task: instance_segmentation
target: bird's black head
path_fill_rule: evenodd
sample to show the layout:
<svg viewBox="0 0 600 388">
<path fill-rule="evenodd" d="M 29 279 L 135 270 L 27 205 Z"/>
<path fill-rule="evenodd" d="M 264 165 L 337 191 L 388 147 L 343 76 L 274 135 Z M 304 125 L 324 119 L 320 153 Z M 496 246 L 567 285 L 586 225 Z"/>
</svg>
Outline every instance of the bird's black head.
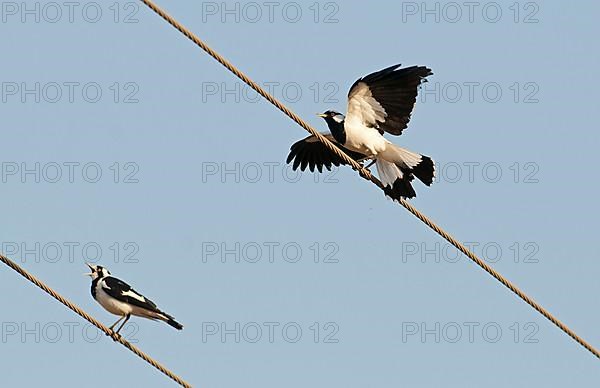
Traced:
<svg viewBox="0 0 600 388">
<path fill-rule="evenodd" d="M 345 119 L 344 115 L 338 112 L 332 110 L 328 110 L 323 113 L 319 114 L 318 115 L 318 116 L 324 118 L 327 123 L 332 123 L 339 124 L 343 123 Z"/>
<path fill-rule="evenodd" d="M 328 110 L 325 112 L 317 115 L 325 120 L 329 128 L 331 133 L 335 137 L 336 141 L 343 145 L 346 141 L 346 136 L 344 126 L 345 116 L 338 112 L 332 110 Z"/>
<path fill-rule="evenodd" d="M 86 263 L 86 265 L 90 268 L 91 272 L 89 273 L 84 274 L 84 275 L 89 276 L 94 280 L 98 278 L 103 278 L 110 275 L 110 272 L 105 268 L 101 266 L 97 265 L 93 265 Z"/>
</svg>

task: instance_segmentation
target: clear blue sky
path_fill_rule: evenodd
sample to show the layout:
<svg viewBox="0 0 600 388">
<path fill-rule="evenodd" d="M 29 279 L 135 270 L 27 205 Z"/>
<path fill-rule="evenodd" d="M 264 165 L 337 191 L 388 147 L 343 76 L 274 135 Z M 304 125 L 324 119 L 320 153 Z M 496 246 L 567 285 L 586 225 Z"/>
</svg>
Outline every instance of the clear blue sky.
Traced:
<svg viewBox="0 0 600 388">
<path fill-rule="evenodd" d="M 57 4 L 2 2 L 0 29 L 1 72 L 0 241 L 4 252 L 107 325 L 116 320 L 91 298 L 84 260 L 101 263 L 186 325 L 181 333 L 162 323 L 133 319 L 125 334 L 154 357 L 198 387 L 350 387 L 383 386 L 464 387 L 593 386 L 600 377 L 597 360 L 471 262 L 459 256 L 425 226 L 347 168 L 319 176 L 292 174 L 284 164 L 290 144 L 307 134 L 248 89 L 185 38 L 138 2 Z M 434 71 L 417 104 L 408 130 L 393 142 L 435 158 L 440 178 L 430 189 L 415 182 L 418 197 L 413 203 L 474 250 L 591 343 L 600 346 L 597 223 L 598 80 L 592 70 L 599 67 L 597 2 L 485 2 L 470 6 L 458 3 L 372 1 L 255 3 L 162 1 L 161 5 L 259 83 L 269 87 L 297 113 L 322 130 L 326 124 L 313 114 L 330 108 L 344 111 L 347 88 L 360 76 L 395 63 L 427 65 Z M 82 320 L 9 269 L 0 268 L 2 386 L 171 386 L 171 382 L 126 350 L 98 334 Z"/>
</svg>

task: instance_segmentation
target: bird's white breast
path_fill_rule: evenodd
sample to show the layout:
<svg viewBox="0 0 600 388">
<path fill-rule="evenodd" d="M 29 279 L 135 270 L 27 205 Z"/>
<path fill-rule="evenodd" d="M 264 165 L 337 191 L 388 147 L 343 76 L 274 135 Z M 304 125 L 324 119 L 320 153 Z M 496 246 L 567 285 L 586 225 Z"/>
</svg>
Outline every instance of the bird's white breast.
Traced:
<svg viewBox="0 0 600 388">
<path fill-rule="evenodd" d="M 107 294 L 102 287 L 102 281 L 99 281 L 96 286 L 96 300 L 108 311 L 113 314 L 121 316 L 133 313 L 132 312 L 132 307 L 128 304 L 120 301 Z"/>
<path fill-rule="evenodd" d="M 381 152 L 385 151 L 387 143 L 389 143 L 379 132 L 376 128 L 368 127 L 360 120 L 351 118 L 347 119 L 344 125 L 346 133 L 346 142 L 344 146 L 354 151 L 362 153 L 368 156 L 375 156 Z"/>
</svg>

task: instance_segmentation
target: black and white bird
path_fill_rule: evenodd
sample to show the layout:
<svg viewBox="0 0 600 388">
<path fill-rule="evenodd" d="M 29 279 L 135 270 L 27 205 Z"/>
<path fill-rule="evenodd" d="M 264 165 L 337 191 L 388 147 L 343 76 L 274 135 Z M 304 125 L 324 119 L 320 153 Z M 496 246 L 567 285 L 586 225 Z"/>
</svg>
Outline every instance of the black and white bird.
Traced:
<svg viewBox="0 0 600 388">
<path fill-rule="evenodd" d="M 416 197 L 411 181 L 416 177 L 429 187 L 435 178 L 435 168 L 433 160 L 429 157 L 415 153 L 392 143 L 382 135 L 386 132 L 393 135 L 401 135 L 403 130 L 407 127 L 416 98 L 419 87 L 432 72 L 428 67 L 416 66 L 401 68 L 398 64 L 358 79 L 349 90 L 346 116 L 332 109 L 317 115 L 325 119 L 331 133 L 324 135 L 341 149 L 358 162 L 373 160 L 376 165 L 380 180 L 387 186 L 386 194 L 394 199 Z M 292 145 L 286 163 L 293 161 L 293 171 L 299 167 L 303 172 L 308 166 L 312 173 L 317 168 L 321 173 L 324 165 L 329 171 L 333 165 L 338 166 L 345 163 L 312 135 Z"/>
<path fill-rule="evenodd" d="M 110 273 L 104 266 L 85 264 L 91 269 L 91 273 L 84 274 L 92 278 L 91 293 L 94 299 L 109 312 L 121 317 L 110 328 L 114 333 L 118 334 L 119 332 L 132 315 L 147 318 L 153 320 L 161 320 L 178 330 L 182 330 L 184 326 L 179 323 L 173 317 L 157 308 L 156 304 L 137 292 L 126 283 L 110 275 Z M 125 320 L 115 332 L 113 328 L 123 319 Z"/>
</svg>

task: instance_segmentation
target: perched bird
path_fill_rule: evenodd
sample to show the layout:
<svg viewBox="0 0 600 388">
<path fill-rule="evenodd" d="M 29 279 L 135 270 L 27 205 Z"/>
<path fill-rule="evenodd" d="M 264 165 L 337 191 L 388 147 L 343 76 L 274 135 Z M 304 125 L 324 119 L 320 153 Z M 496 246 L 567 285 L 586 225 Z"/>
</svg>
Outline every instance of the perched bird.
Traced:
<svg viewBox="0 0 600 388">
<path fill-rule="evenodd" d="M 380 180 L 387 186 L 386 194 L 394 199 L 415 197 L 416 195 L 411 183 L 415 176 L 429 187 L 435 176 L 435 165 L 430 157 L 418 154 L 393 144 L 382 135 L 386 132 L 393 135 L 401 135 L 402 131 L 407 127 L 416 98 L 419 85 L 432 73 L 429 68 L 422 66 L 414 66 L 405 68 L 395 65 L 358 79 L 351 87 L 348 94 L 347 115 L 331 110 L 317 115 L 325 119 L 331 134 L 322 134 L 359 163 L 372 159 L 376 165 Z M 324 165 L 329 171 L 332 165 L 338 166 L 345 163 L 312 135 L 292 145 L 286 163 L 293 161 L 293 171 L 299 167 L 303 171 L 308 167 L 312 173 L 317 168 L 321 173 Z"/>
<path fill-rule="evenodd" d="M 133 289 L 126 283 L 110 275 L 110 273 L 105 267 L 87 264 L 86 265 L 91 269 L 91 273 L 84 274 L 92 278 L 91 291 L 93 298 L 109 312 L 121 317 L 110 328 L 111 331 L 121 320 L 125 319 L 115 333 L 118 334 L 121 329 L 130 318 L 131 315 L 138 316 L 154 320 L 161 320 L 178 330 L 183 329 L 183 325 L 179 323 L 171 316 L 163 312 L 157 308 L 156 304 L 151 301 Z"/>
</svg>

